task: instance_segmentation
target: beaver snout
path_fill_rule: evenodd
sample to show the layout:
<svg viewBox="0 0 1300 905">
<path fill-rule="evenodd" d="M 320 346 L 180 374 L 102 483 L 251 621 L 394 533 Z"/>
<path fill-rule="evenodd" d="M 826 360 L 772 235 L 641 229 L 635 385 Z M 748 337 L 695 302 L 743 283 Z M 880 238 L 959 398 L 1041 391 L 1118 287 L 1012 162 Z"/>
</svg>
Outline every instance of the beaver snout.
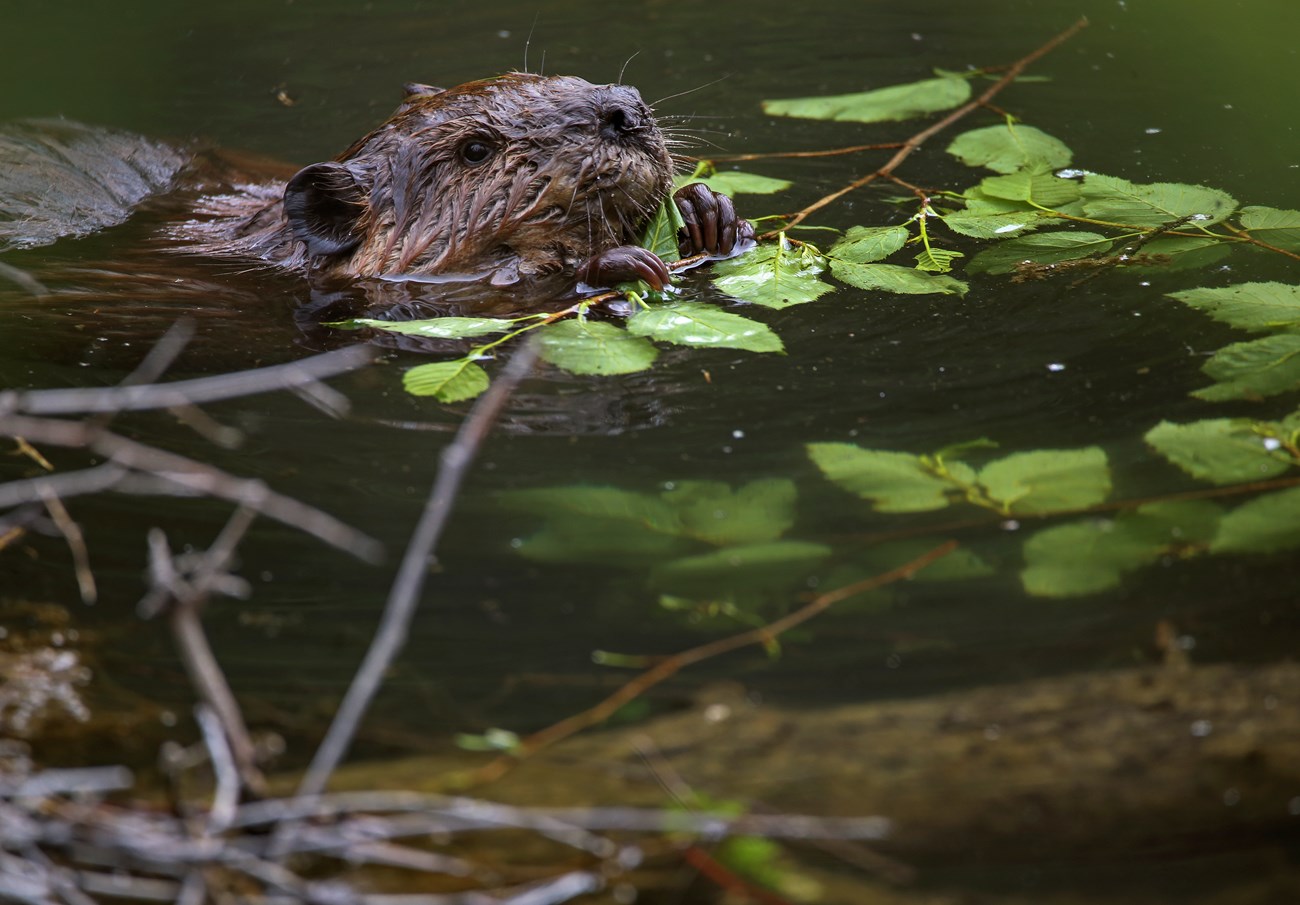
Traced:
<svg viewBox="0 0 1300 905">
<path fill-rule="evenodd" d="M 597 118 L 600 137 L 607 141 L 622 141 L 642 135 L 656 128 L 651 112 L 635 89 L 624 86 L 608 86 L 602 89 L 596 100 Z"/>
</svg>

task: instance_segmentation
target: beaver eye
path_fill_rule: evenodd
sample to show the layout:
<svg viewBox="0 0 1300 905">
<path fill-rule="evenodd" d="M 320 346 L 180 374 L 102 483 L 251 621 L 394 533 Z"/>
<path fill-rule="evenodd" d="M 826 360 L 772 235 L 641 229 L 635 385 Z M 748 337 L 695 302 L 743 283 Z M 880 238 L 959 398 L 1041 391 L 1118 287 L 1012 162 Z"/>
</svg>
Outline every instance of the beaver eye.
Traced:
<svg viewBox="0 0 1300 905">
<path fill-rule="evenodd" d="M 463 161 L 467 164 L 473 166 L 481 164 L 488 160 L 492 155 L 494 150 L 490 144 L 480 139 L 471 139 L 461 146 L 460 154 Z"/>
</svg>

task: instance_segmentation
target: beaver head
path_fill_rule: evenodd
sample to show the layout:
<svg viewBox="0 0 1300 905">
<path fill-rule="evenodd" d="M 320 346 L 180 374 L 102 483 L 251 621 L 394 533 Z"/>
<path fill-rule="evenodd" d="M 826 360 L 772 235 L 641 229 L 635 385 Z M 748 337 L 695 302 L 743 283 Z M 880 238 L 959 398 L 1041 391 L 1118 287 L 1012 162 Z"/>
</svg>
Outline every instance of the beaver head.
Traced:
<svg viewBox="0 0 1300 905">
<path fill-rule="evenodd" d="M 661 131 L 636 89 L 619 85 L 593 85 L 577 77 L 551 77 L 514 73 L 444 90 L 415 85 L 392 118 L 331 162 L 313 164 L 296 173 L 284 189 L 284 213 L 288 229 L 317 269 L 346 276 L 462 274 L 488 277 L 498 284 L 575 269 L 591 257 L 616 246 L 632 244 L 670 190 L 672 165 Z"/>
</svg>

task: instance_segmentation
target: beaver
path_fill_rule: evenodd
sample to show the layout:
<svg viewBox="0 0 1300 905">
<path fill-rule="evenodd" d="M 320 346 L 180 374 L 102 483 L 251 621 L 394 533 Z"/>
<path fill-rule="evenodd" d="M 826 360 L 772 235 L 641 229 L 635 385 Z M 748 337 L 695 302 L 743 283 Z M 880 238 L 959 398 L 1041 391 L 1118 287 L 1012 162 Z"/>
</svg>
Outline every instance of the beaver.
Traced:
<svg viewBox="0 0 1300 905">
<path fill-rule="evenodd" d="M 621 85 L 595 85 L 576 77 L 512 73 L 447 89 L 408 84 L 401 105 L 387 121 L 331 161 L 307 165 L 284 183 L 242 184 L 229 193 L 200 197 L 193 217 L 172 228 L 183 250 L 222 257 L 251 258 L 325 277 L 354 278 L 404 276 L 483 280 L 502 288 L 558 276 L 594 286 L 639 279 L 660 290 L 669 282 L 669 270 L 660 258 L 636 242 L 671 190 L 673 165 L 663 133 L 636 89 Z M 673 197 L 685 223 L 678 240 L 682 254 L 729 255 L 751 243 L 754 228 L 738 216 L 729 198 L 697 183 L 678 190 Z"/>
</svg>

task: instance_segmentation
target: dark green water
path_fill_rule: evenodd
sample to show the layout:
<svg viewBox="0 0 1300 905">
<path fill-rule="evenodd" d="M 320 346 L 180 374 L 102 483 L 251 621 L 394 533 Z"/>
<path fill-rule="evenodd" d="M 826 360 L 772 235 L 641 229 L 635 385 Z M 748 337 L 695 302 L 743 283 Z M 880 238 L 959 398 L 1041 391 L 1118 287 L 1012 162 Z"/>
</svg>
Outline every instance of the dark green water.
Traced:
<svg viewBox="0 0 1300 905">
<path fill-rule="evenodd" d="M 720 14 L 683 3 L 442 6 L 436 3 L 135 3 L 130 7 L 30 3 L 6 12 L 0 120 L 51 115 L 307 162 L 329 158 L 389 113 L 405 80 L 450 85 L 523 66 L 636 85 L 661 115 L 689 115 L 688 128 L 728 152 L 816 149 L 909 136 L 914 123 L 867 126 L 763 117 L 762 98 L 852 91 L 926 77 L 932 69 L 1009 63 L 1086 13 L 1093 26 L 1034 68 L 1052 81 L 1012 87 L 997 102 L 1073 147 L 1078 165 L 1135 180 L 1215 185 L 1246 203 L 1300 206 L 1300 136 L 1293 121 L 1300 9 L 1292 2 L 947 2 L 916 4 L 833 2 L 805 8 L 763 1 Z M 537 566 L 512 553 L 511 543 L 537 526 L 493 502 L 500 490 L 589 482 L 649 492 L 675 481 L 791 478 L 800 492 L 793 537 L 821 540 L 913 529 L 916 519 L 882 516 L 830 486 L 805 457 L 804 442 L 839 441 L 919 453 L 984 436 L 1010 451 L 1102 445 L 1109 453 L 1119 500 L 1187 489 L 1191 483 L 1144 451 L 1140 436 L 1156 422 L 1238 414 L 1190 398 L 1206 356 L 1236 336 L 1163 294 L 1213 280 L 1295 280 L 1295 263 L 1254 256 L 1213 277 L 1111 275 L 1071 290 L 1062 282 L 1011 284 L 1003 277 L 974 277 L 967 298 L 879 296 L 845 287 L 817 303 L 758 315 L 785 339 L 787 356 L 667 350 L 652 373 L 608 380 L 544 373 L 525 384 L 475 468 L 408 647 L 379 706 L 368 751 L 402 737 L 435 745 L 450 732 L 499 725 L 529 730 L 594 702 L 609 674 L 590 664 L 592 649 L 656 653 L 684 648 L 708 635 L 662 610 L 638 573 L 584 566 Z M 989 578 L 897 588 L 887 601 L 827 615 L 772 662 L 758 652 L 704 667 L 699 674 L 738 675 L 770 699 L 802 706 L 901 697 L 1154 661 L 1153 627 L 1164 619 L 1195 639 L 1194 660 L 1252 664 L 1294 656 L 1300 623 L 1295 559 L 1287 554 L 1164 562 L 1132 574 L 1118 590 L 1070 600 L 1034 600 L 1020 590 L 1017 534 L 994 520 L 956 535 L 998 567 Z M 126 418 L 132 434 L 268 482 L 382 539 L 396 561 L 433 477 L 439 451 L 464 410 L 404 396 L 398 375 L 416 357 L 335 384 L 354 400 L 355 418 L 332 421 L 290 398 L 262 397 L 211 407 L 212 415 L 249 433 L 240 451 L 218 451 L 162 416 Z M 368 641 L 393 569 L 367 566 L 269 524 L 244 544 L 241 571 L 256 589 L 248 603 L 220 603 L 208 621 L 236 689 L 304 754 Z M 147 527 L 164 525 L 175 543 L 207 544 L 226 517 L 219 505 L 116 498 L 77 501 L 103 598 L 86 619 L 114 641 L 96 656 L 113 682 L 182 708 L 187 698 L 163 630 L 135 622 Z M 126 317 L 72 315 L 0 285 L 0 372 L 10 386 L 99 385 L 119 380 L 167 322 L 133 299 Z M 291 313 L 302 293 L 292 280 L 256 284 L 257 305 L 211 297 L 195 348 L 179 361 L 177 376 L 229 370 L 305 352 Z M 796 182 L 781 196 L 741 196 L 737 205 L 748 217 L 796 209 L 877 164 L 859 157 L 752 163 L 749 169 Z M 35 556 L 2 554 L 0 596 L 62 603 L 82 614 L 64 545 L 34 540 Z M 131 224 L 87 241 L 4 258 L 14 264 L 105 259 L 132 236 Z M 942 151 L 942 138 L 909 161 L 901 175 L 921 185 L 963 188 L 975 179 Z M 817 223 L 838 227 L 898 219 L 884 192 L 862 192 L 827 210 Z M 1285 396 L 1250 411 L 1254 417 L 1281 417 L 1296 401 Z M 23 463 L 5 458 L 0 477 L 16 476 Z M 665 697 L 689 697 L 693 677 Z"/>
</svg>

